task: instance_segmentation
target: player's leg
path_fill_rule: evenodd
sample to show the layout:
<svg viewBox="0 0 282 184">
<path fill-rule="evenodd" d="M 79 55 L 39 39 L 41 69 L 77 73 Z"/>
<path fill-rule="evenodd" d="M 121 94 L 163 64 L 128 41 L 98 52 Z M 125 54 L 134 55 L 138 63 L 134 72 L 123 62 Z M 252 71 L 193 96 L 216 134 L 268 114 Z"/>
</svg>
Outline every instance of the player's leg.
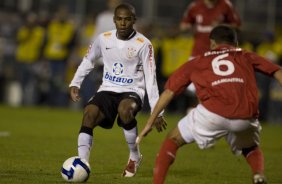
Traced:
<svg viewBox="0 0 282 184">
<path fill-rule="evenodd" d="M 227 134 L 227 130 L 221 127 L 225 120 L 225 119 L 209 111 L 201 105 L 199 105 L 193 109 L 183 118 L 179 122 L 177 128 L 173 129 L 168 135 L 166 139 L 163 143 L 158 156 L 156 160 L 154 172 L 154 184 L 160 184 L 164 183 L 165 178 L 170 165 L 172 164 L 175 158 L 177 150 L 184 144 L 190 144 L 196 142 L 199 148 L 203 149 L 211 147 L 215 144 L 216 140 Z"/>
<path fill-rule="evenodd" d="M 182 137 L 179 131 L 179 127 L 175 128 L 169 132 L 164 142 L 163 142 L 155 162 L 154 173 L 153 183 L 156 184 L 163 184 L 168 171 L 171 164 L 174 162 L 176 155 L 177 150 L 186 143 Z M 195 141 L 194 140 L 191 136 L 191 142 Z"/>
<path fill-rule="evenodd" d="M 140 152 L 139 148 L 135 146 L 135 141 L 138 134 L 137 126 L 137 122 L 135 118 L 135 117 L 137 110 L 137 105 L 135 101 L 131 99 L 125 99 L 121 101 L 118 108 L 119 121 L 119 125 L 122 126 L 125 138 L 129 148 L 130 154 L 130 159 L 136 161 L 140 159 Z"/>
<path fill-rule="evenodd" d="M 89 100 L 84 110 L 82 125 L 79 133 L 78 140 L 78 152 L 80 157 L 87 159 L 85 160 L 89 160 L 90 152 L 92 146 L 93 136 L 93 129 L 98 125 L 104 128 L 110 129 L 113 125 L 117 114 L 117 106 L 112 93 L 108 92 L 97 92 L 94 97 Z"/>
<path fill-rule="evenodd" d="M 242 153 L 250 167 L 252 171 L 253 175 L 253 183 L 256 184 L 266 184 L 266 179 L 264 175 L 264 158 L 263 153 L 259 146 L 255 145 L 253 146 L 248 148 L 244 148 L 242 149 Z"/>
<path fill-rule="evenodd" d="M 92 147 L 93 135 L 93 130 L 101 121 L 104 117 L 104 116 L 97 106 L 92 104 L 90 104 L 85 107 L 83 117 L 82 124 L 79 132 L 78 139 L 78 155 L 82 158 L 87 159 L 85 160 L 89 161 L 90 153 Z"/>
<path fill-rule="evenodd" d="M 123 176 L 127 177 L 131 177 L 135 175 L 140 164 L 142 157 L 142 156 L 139 149 L 140 148 L 135 146 L 135 141 L 138 135 L 137 124 L 137 120 L 136 122 L 135 116 L 140 109 L 141 107 L 140 101 L 132 98 L 127 98 L 124 96 L 122 100 L 120 102 L 118 108 L 118 123 L 123 129 L 124 135 L 130 152 L 128 162 L 126 168 L 124 169 Z M 133 95 L 135 94 L 130 94 Z"/>
<path fill-rule="evenodd" d="M 264 158 L 263 153 L 259 146 L 259 132 L 261 128 L 260 127 L 258 123 L 258 121 L 254 122 L 251 123 L 254 124 L 251 129 L 251 133 L 248 133 L 247 131 L 247 139 L 246 136 L 245 138 L 246 134 L 242 136 L 242 138 L 245 142 L 246 141 L 248 140 L 253 141 L 252 146 L 247 145 L 242 148 L 242 153 L 246 160 L 252 171 L 253 177 L 253 183 L 256 184 L 267 184 L 266 179 L 264 175 Z"/>
<path fill-rule="evenodd" d="M 261 128 L 260 124 L 259 124 L 258 120 L 232 120 L 232 122 L 230 122 L 231 128 L 236 129 L 236 131 L 232 133 L 228 134 L 227 139 L 228 143 L 232 146 L 232 151 L 235 153 L 241 150 L 243 155 L 245 158 L 252 171 L 253 177 L 253 182 L 256 184 L 266 184 L 266 180 L 264 176 L 264 159 L 263 154 L 259 146 L 259 136 Z M 241 126 L 242 130 L 240 132 L 240 128 Z"/>
</svg>

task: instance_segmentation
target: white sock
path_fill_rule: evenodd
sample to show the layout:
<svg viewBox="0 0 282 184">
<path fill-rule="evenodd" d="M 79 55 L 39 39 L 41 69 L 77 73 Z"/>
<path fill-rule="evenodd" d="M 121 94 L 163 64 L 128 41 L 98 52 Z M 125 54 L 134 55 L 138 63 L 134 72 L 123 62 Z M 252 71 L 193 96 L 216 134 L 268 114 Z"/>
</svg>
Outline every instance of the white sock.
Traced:
<svg viewBox="0 0 282 184">
<path fill-rule="evenodd" d="M 127 143 L 129 148 L 130 154 L 130 159 L 136 161 L 140 158 L 140 152 L 139 147 L 136 147 L 135 145 L 135 141 L 138 134 L 137 131 L 137 127 L 132 128 L 134 129 L 128 130 L 123 129 L 123 130 L 125 137 Z"/>
<path fill-rule="evenodd" d="M 89 162 L 90 153 L 92 146 L 93 138 L 94 137 L 86 133 L 79 133 L 78 140 L 78 156 L 82 158 L 87 160 Z"/>
</svg>

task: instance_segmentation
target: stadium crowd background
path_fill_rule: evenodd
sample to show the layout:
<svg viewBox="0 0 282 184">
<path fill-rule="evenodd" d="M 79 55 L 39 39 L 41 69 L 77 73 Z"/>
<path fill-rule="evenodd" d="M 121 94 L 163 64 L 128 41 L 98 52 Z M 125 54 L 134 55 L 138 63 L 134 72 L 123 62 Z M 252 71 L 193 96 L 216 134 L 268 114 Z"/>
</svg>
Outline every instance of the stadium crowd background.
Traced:
<svg viewBox="0 0 282 184">
<path fill-rule="evenodd" d="M 41 106 L 60 107 L 80 109 L 90 96 L 89 90 L 96 90 L 100 80 L 96 80 L 99 73 L 99 67 L 89 76 L 82 95 L 84 100 L 77 106 L 70 102 L 68 92 L 68 85 L 75 71 L 95 33 L 95 22 L 97 15 L 107 9 L 107 2 L 103 0 L 1 0 L 0 6 L 0 103 L 12 106 Z M 178 25 L 186 6 L 193 0 L 177 0 L 177 2 L 169 0 L 133 0 L 128 1 L 136 7 L 138 19 L 136 29 L 151 39 L 154 47 L 157 66 L 157 72 L 160 92 L 166 79 L 172 72 L 189 58 L 193 42 L 192 33 L 179 34 Z M 282 9 L 282 1 L 276 0 L 231 0 L 243 21 L 240 33 L 240 46 L 245 49 L 254 51 L 276 63 L 282 64 L 282 12 L 278 10 Z M 261 120 L 277 123 L 282 123 L 282 90 L 280 86 L 269 78 L 259 75 L 257 77 L 260 90 L 260 98 Z M 186 95 L 177 97 L 167 110 L 173 112 L 185 112 L 189 97 L 188 91 Z M 32 27 L 32 40 L 25 27 Z M 52 45 L 58 47 L 59 52 L 52 52 Z"/>
</svg>

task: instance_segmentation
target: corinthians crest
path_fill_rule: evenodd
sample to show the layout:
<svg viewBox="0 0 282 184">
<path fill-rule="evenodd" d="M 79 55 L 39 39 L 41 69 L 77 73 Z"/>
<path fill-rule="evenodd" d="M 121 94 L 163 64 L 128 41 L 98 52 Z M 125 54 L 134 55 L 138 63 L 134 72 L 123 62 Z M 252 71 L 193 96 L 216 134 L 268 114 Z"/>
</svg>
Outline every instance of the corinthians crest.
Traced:
<svg viewBox="0 0 282 184">
<path fill-rule="evenodd" d="M 136 52 L 136 49 L 132 47 L 130 48 L 128 48 L 127 51 L 127 57 L 130 59 L 135 56 Z"/>
</svg>

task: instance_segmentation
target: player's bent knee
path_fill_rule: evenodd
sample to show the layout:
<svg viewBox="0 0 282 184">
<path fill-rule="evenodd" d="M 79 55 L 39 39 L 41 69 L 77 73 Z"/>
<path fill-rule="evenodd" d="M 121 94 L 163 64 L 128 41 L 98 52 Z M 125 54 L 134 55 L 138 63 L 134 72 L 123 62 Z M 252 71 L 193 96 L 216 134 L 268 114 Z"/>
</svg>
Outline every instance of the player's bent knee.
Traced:
<svg viewBox="0 0 282 184">
<path fill-rule="evenodd" d="M 178 128 L 177 127 L 173 129 L 168 133 L 167 138 L 173 140 L 178 146 L 179 147 L 184 146 L 182 145 L 186 144 L 185 140 L 183 139 L 180 133 Z"/>
<path fill-rule="evenodd" d="M 121 119 L 124 123 L 128 123 L 132 121 L 134 118 L 134 114 L 136 114 L 136 108 L 137 106 L 135 102 L 131 99 L 125 99 L 121 101 L 118 108 L 118 114 Z"/>
<path fill-rule="evenodd" d="M 248 154 L 254 150 L 258 148 L 257 147 L 259 146 L 255 145 L 253 146 L 252 146 L 248 148 L 244 148 L 242 149 L 242 153 L 246 158 Z"/>
<path fill-rule="evenodd" d="M 119 109 L 118 114 L 120 118 L 123 123 L 130 123 L 134 118 L 134 116 L 132 111 L 134 110 L 130 108 L 126 108 L 121 110 L 120 111 Z"/>
<path fill-rule="evenodd" d="M 82 125 L 90 128 L 94 128 L 97 124 L 97 120 L 99 115 L 99 108 L 96 106 L 92 105 L 88 105 L 88 107 L 87 105 L 84 111 L 83 120 L 82 124 L 84 124 Z"/>
</svg>

